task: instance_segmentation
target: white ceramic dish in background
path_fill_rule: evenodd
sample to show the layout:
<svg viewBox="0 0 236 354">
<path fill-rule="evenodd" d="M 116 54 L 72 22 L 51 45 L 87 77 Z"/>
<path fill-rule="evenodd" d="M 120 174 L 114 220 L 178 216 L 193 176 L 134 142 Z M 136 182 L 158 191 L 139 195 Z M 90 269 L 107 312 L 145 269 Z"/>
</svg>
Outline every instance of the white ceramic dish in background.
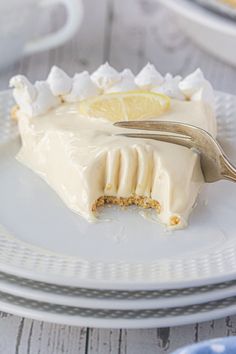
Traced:
<svg viewBox="0 0 236 354">
<path fill-rule="evenodd" d="M 209 286 L 198 287 L 155 291 L 125 291 L 103 290 L 57 286 L 55 285 L 29 280 L 0 272 L 0 288 L 2 292 L 27 299 L 60 305 L 70 306 L 93 309 L 135 310 L 154 309 L 158 309 L 194 305 L 224 299 L 228 297 L 236 296 L 236 281 L 217 284 Z"/>
<path fill-rule="evenodd" d="M 165 232 L 162 226 L 143 219 L 134 209 L 124 210 L 106 207 L 103 218 L 112 220 L 90 224 L 69 210 L 50 187 L 35 174 L 17 162 L 14 157 L 20 142 L 14 139 L 17 125 L 9 118 L 9 111 L 13 103 L 9 93 L 1 93 L 0 98 L 0 138 L 2 142 L 0 150 L 0 193 L 1 197 L 0 210 L 0 223 L 3 227 L 0 232 L 0 270 L 5 272 L 32 279 L 56 284 L 99 289 L 112 289 L 141 290 L 181 288 L 226 281 L 236 277 L 236 247 L 235 226 L 236 192 L 235 185 L 229 182 L 220 182 L 206 186 L 205 191 L 194 211 L 187 229 L 170 233 Z M 219 137 L 230 157 L 235 159 L 236 139 L 236 97 L 226 94 L 218 93 L 216 99 L 219 128 Z"/>
<path fill-rule="evenodd" d="M 173 13 L 177 15 L 176 17 L 181 28 L 199 45 L 206 50 L 219 58 L 232 65 L 236 66 L 236 23 L 232 20 L 214 13 L 211 11 L 203 8 L 193 1 L 185 0 L 159 0 L 163 5 L 170 9 Z"/>
<path fill-rule="evenodd" d="M 68 306 L 64 306 L 29 300 L 21 297 L 17 297 L 4 293 L 0 292 L 0 310 L 12 314 L 46 322 L 68 325 L 102 328 L 156 328 L 183 325 L 199 322 L 207 321 L 236 314 L 236 298 L 234 297 L 218 301 L 214 301 L 198 305 L 165 309 L 141 310 L 134 311 L 130 310 L 125 311 L 119 310 L 92 309 Z"/>
<path fill-rule="evenodd" d="M 225 2 L 218 0 L 194 0 L 196 1 L 202 5 L 214 10 L 221 14 L 227 15 L 232 17 L 236 18 L 236 7 L 231 6 Z"/>
</svg>

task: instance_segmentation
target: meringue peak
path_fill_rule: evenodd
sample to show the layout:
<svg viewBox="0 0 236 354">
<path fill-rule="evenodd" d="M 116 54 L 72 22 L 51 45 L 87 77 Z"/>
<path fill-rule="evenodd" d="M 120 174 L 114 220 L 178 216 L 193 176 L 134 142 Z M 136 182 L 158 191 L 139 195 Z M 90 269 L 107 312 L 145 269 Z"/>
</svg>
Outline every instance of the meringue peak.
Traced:
<svg viewBox="0 0 236 354">
<path fill-rule="evenodd" d="M 48 83 L 44 81 L 36 81 L 35 85 L 32 85 L 28 79 L 22 75 L 17 75 L 10 80 L 10 87 L 13 87 L 13 95 L 17 104 L 22 112 L 26 114 L 27 116 L 32 117 L 40 115 L 46 112 L 50 109 L 59 105 L 61 101 L 58 97 L 55 97 L 51 91 Z"/>
<path fill-rule="evenodd" d="M 117 70 L 110 66 L 108 62 L 106 62 L 106 63 L 100 66 L 91 76 L 92 81 L 94 81 L 96 85 L 100 88 L 104 90 L 108 89 L 110 86 L 116 83 L 121 79 L 121 75 L 119 74 Z"/>
<path fill-rule="evenodd" d="M 18 105 L 20 105 L 21 101 L 24 100 L 27 102 L 31 102 L 35 99 L 37 95 L 37 91 L 36 89 L 28 79 L 23 75 L 18 75 L 13 77 L 12 77 L 9 83 L 9 87 L 14 88 L 13 91 L 13 95 Z"/>
<path fill-rule="evenodd" d="M 181 91 L 179 87 L 179 83 L 181 80 L 181 76 L 176 76 L 174 77 L 170 74 L 166 74 L 164 81 L 161 85 L 153 88 L 152 91 L 155 92 L 164 94 L 170 97 L 175 99 L 184 100 L 185 98 L 184 94 Z"/>
<path fill-rule="evenodd" d="M 36 81 L 35 83 L 35 87 L 37 90 L 37 96 L 36 100 L 32 102 L 32 116 L 37 116 L 42 114 L 48 111 L 48 110 L 57 106 L 61 103 L 61 101 L 58 97 L 54 96 L 50 89 L 50 87 L 48 83 L 44 81 Z"/>
<path fill-rule="evenodd" d="M 106 93 L 125 92 L 135 90 L 139 89 L 135 83 L 135 77 L 131 70 L 129 69 L 124 69 L 120 74 L 121 80 L 116 83 L 106 90 Z"/>
<path fill-rule="evenodd" d="M 162 84 L 164 80 L 163 76 L 158 72 L 153 64 L 147 63 L 147 64 L 138 74 L 135 79 L 135 83 L 141 88 L 146 90 L 147 89 L 151 89 L 155 86 L 158 86 Z"/>
<path fill-rule="evenodd" d="M 203 73 L 200 68 L 199 68 L 194 71 L 194 72 L 190 74 L 184 79 L 179 83 L 179 87 L 181 91 L 182 91 L 186 98 L 195 101 L 204 101 L 210 105 L 214 108 L 215 103 L 214 94 L 213 88 L 208 80 L 205 78 Z"/>
<path fill-rule="evenodd" d="M 70 92 L 72 85 L 72 80 L 63 70 L 56 66 L 53 66 L 51 69 L 47 79 L 47 81 L 54 96 L 64 95 Z"/>
<path fill-rule="evenodd" d="M 71 90 L 68 95 L 63 96 L 63 100 L 70 102 L 74 102 L 82 100 L 99 94 L 99 89 L 91 79 L 89 73 L 86 71 L 83 72 L 75 74 L 72 80 L 72 86 Z"/>
<path fill-rule="evenodd" d="M 179 86 L 181 90 L 185 95 L 187 98 L 191 98 L 191 97 L 202 85 L 206 80 L 200 68 L 198 68 L 192 73 L 185 77 L 179 84 Z"/>
</svg>

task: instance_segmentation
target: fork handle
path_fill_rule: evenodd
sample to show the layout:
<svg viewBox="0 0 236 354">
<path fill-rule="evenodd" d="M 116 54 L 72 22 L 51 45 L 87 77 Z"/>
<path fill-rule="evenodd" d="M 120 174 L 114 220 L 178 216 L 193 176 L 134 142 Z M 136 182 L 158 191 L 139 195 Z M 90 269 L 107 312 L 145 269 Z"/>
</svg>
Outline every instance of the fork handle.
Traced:
<svg viewBox="0 0 236 354">
<path fill-rule="evenodd" d="M 221 165 L 222 173 L 221 171 L 223 178 L 234 182 L 236 182 L 236 169 L 225 156 L 221 159 Z"/>
</svg>

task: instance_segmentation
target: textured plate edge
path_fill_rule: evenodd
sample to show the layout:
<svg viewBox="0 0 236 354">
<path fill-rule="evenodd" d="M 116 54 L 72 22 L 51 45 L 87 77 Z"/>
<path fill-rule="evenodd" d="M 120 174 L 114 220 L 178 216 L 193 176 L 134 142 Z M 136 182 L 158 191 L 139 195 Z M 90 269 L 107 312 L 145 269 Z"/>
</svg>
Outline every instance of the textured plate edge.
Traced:
<svg viewBox="0 0 236 354">
<path fill-rule="evenodd" d="M 0 288 L 2 292 L 10 294 L 17 297 L 22 297 L 26 299 L 64 306 L 69 306 L 96 309 L 121 310 L 148 310 L 166 308 L 171 308 L 195 305 L 198 304 L 203 304 L 210 301 L 216 301 L 231 297 L 236 296 L 236 284 L 222 289 L 213 289 L 205 292 L 201 292 L 187 295 L 178 296 L 174 295 L 164 298 L 154 298 L 150 299 L 146 298 L 139 299 L 129 299 L 105 298 L 88 297 L 76 296 L 70 297 L 66 295 L 51 292 L 44 292 L 44 291 L 20 285 L 7 283 L 7 281 L 0 280 Z M 19 278 L 19 282 L 22 284 L 23 278 Z"/>
<path fill-rule="evenodd" d="M 0 271 L 14 276 L 23 277 L 27 279 L 46 283 L 54 285 L 62 286 L 75 287 L 84 287 L 90 289 L 105 290 L 109 290 L 140 291 L 145 290 L 149 291 L 179 289 L 191 287 L 207 286 L 208 285 L 218 284 L 229 281 L 235 280 L 236 276 L 236 271 L 230 274 L 226 275 L 219 275 L 214 277 L 207 277 L 203 279 L 196 278 L 196 279 L 184 281 L 172 281 L 171 284 L 167 282 L 158 282 L 155 280 L 152 282 L 146 282 L 148 283 L 134 281 L 130 282 L 130 279 L 126 282 L 122 281 L 120 282 L 116 281 L 112 283 L 108 280 L 104 281 L 99 280 L 89 279 L 62 278 L 59 276 L 54 276 L 53 280 L 48 278 L 45 274 L 40 274 L 36 273 L 32 274 L 32 272 L 25 270 L 17 270 L 0 263 Z"/>
<path fill-rule="evenodd" d="M 25 308 L 20 306 L 14 305 L 4 302 L 0 300 L 0 310 L 14 315 L 45 322 L 64 325 L 77 326 L 115 329 L 124 328 L 130 329 L 153 328 L 161 328 L 179 326 L 219 319 L 236 314 L 236 305 L 232 305 L 224 308 L 210 311 L 203 314 L 185 315 L 159 319 L 152 318 L 144 319 L 99 319 L 91 317 L 84 317 L 55 314 L 49 312 Z"/>
</svg>

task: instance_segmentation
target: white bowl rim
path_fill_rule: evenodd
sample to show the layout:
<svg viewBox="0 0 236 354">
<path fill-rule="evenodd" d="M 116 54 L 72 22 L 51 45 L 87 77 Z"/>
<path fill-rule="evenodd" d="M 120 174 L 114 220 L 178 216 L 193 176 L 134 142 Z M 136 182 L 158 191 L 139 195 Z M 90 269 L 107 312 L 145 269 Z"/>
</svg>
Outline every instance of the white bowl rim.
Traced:
<svg viewBox="0 0 236 354">
<path fill-rule="evenodd" d="M 190 0 L 159 0 L 162 4 L 177 13 L 183 17 L 187 17 L 195 22 L 202 24 L 205 27 L 209 27 L 216 30 L 232 36 L 236 36 L 236 26 L 231 19 L 227 19 L 226 17 L 221 16 L 203 8 L 197 4 L 192 1 L 194 0 L 188 1 Z"/>
</svg>

